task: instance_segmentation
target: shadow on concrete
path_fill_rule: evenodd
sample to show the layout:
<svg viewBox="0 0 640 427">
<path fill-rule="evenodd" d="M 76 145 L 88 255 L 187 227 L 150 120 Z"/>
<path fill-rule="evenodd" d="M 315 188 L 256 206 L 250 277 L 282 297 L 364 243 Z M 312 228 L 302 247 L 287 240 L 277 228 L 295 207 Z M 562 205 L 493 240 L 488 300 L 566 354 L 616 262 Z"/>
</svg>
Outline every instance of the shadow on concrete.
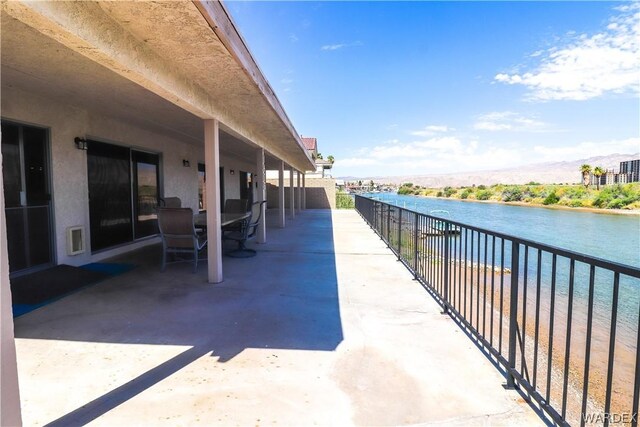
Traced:
<svg viewBox="0 0 640 427">
<path fill-rule="evenodd" d="M 225 282 L 213 285 L 206 282 L 206 262 L 193 275 L 189 264 L 169 266 L 164 274 L 159 271 L 160 247 L 154 246 L 114 260 L 138 264 L 139 268 L 63 299 L 17 319 L 15 326 L 15 338 L 63 340 L 107 343 L 191 346 L 189 350 L 182 353 L 55 421 L 49 425 L 84 425 L 180 370 L 202 356 L 209 354 L 224 363 L 248 348 L 260 348 L 333 351 L 343 339 L 338 292 L 331 211 L 305 211 L 293 220 L 289 220 L 285 229 L 269 227 L 268 244 L 251 244 L 258 252 L 257 257 L 246 259 L 224 258 L 223 263 Z M 70 372 L 70 375 L 88 375 L 81 372 Z"/>
</svg>

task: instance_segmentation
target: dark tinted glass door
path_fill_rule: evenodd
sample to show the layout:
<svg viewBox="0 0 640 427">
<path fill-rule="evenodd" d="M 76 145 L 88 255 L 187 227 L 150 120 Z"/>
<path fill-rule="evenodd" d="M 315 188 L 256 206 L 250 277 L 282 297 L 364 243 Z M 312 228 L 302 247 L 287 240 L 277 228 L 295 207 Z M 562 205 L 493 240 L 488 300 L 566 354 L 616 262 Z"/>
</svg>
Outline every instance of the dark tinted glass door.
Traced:
<svg viewBox="0 0 640 427">
<path fill-rule="evenodd" d="M 241 170 L 239 175 L 240 181 L 240 198 L 248 200 L 249 207 L 253 204 L 252 178 L 252 174 Z"/>
<path fill-rule="evenodd" d="M 158 205 L 159 189 L 159 156 L 155 154 L 133 151 L 132 156 L 134 183 L 135 235 L 136 238 L 144 237 L 158 233 L 156 209 Z"/>
<path fill-rule="evenodd" d="M 131 168 L 130 149 L 114 145 L 89 140 L 88 149 L 88 176 L 91 240 L 91 250 L 95 251 L 131 241 L 133 237 L 131 188 Z"/>
<path fill-rule="evenodd" d="M 48 137 L 47 130 L 29 126 L 2 123 L 2 137 L 3 175 L 8 248 L 10 271 L 14 272 L 49 265 L 53 262 L 51 214 L 48 149 Z"/>
</svg>

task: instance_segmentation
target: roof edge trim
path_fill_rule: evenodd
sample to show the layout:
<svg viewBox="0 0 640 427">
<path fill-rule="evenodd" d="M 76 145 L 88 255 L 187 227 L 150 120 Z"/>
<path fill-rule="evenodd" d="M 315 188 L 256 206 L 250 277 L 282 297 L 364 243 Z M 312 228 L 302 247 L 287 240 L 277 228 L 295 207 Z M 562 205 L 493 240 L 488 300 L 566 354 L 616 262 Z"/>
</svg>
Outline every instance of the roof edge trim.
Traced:
<svg viewBox="0 0 640 427">
<path fill-rule="evenodd" d="M 284 125 L 288 129 L 299 148 L 308 161 L 310 165 L 314 164 L 297 132 L 279 100 L 251 53 L 245 41 L 239 32 L 229 12 L 220 0 L 192 0 L 195 5 L 216 35 L 228 51 L 255 85 Z"/>
</svg>

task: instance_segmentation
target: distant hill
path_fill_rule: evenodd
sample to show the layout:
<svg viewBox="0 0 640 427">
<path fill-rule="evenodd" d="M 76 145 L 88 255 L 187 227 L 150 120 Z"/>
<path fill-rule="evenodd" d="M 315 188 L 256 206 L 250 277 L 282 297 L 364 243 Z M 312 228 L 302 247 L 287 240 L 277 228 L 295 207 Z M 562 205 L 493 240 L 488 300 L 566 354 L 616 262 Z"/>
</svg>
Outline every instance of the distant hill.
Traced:
<svg viewBox="0 0 640 427">
<path fill-rule="evenodd" d="M 346 181 L 373 180 L 378 183 L 400 184 L 408 181 L 420 186 L 440 188 L 447 186 L 457 187 L 461 186 L 503 184 L 525 184 L 532 181 L 543 183 L 577 183 L 581 182 L 579 167 L 586 163 L 593 167 L 600 166 L 606 169 L 613 169 L 618 172 L 620 162 L 640 158 L 640 153 L 633 154 L 615 154 L 570 161 L 550 162 L 534 164 L 513 168 L 485 171 L 452 173 L 446 174 L 391 176 L 353 177 L 338 177 Z"/>
</svg>

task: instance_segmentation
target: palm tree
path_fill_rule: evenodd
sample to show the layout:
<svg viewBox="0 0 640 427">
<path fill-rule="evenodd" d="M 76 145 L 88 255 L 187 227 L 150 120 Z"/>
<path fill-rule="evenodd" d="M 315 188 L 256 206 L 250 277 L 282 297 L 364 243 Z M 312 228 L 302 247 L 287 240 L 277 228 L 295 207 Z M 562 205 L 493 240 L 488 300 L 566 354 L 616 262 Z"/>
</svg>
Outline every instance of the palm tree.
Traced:
<svg viewBox="0 0 640 427">
<path fill-rule="evenodd" d="M 333 155 L 329 155 L 327 158 L 327 159 L 331 164 L 335 164 L 334 163 L 335 160 Z"/>
<path fill-rule="evenodd" d="M 584 164 L 580 166 L 580 170 L 582 174 L 583 180 L 583 185 L 585 185 L 585 187 L 588 187 L 590 182 L 590 174 L 592 169 L 590 165 L 586 164 Z"/>
<path fill-rule="evenodd" d="M 602 167 L 598 166 L 596 166 L 593 171 L 593 175 L 597 178 L 596 184 L 597 182 L 597 189 L 599 190 L 600 181 L 600 177 L 606 173 L 606 172 Z"/>
</svg>

